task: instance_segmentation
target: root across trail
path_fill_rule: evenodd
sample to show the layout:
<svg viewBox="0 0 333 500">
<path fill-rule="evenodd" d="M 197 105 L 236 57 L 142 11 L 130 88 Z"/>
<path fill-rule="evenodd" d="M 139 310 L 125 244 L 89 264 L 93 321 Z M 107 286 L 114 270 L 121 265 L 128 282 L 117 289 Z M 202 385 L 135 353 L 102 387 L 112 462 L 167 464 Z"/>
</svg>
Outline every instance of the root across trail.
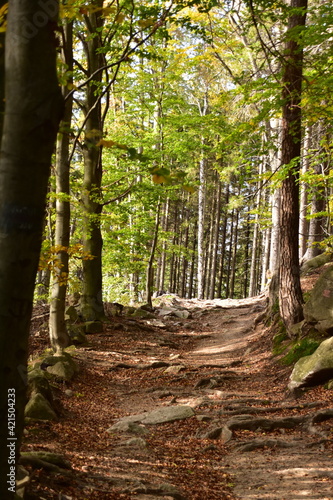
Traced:
<svg viewBox="0 0 333 500">
<path fill-rule="evenodd" d="M 67 385 L 60 383 L 53 388 L 58 402 L 59 421 L 28 424 L 23 446 L 24 451 L 52 451 L 63 455 L 72 467 L 69 471 L 50 470 L 26 465 L 31 472 L 27 498 L 63 499 L 184 500 L 301 500 L 333 500 L 332 392 L 320 387 L 304 392 L 296 399 L 291 398 L 286 389 L 291 368 L 282 367 L 271 355 L 271 332 L 256 320 L 264 308 L 264 298 L 259 297 L 245 300 L 217 300 L 207 301 L 174 299 L 173 305 L 187 314 L 174 315 L 169 312 L 155 319 L 135 319 L 125 316 L 111 317 L 102 334 L 89 335 L 89 345 L 78 348 L 72 353 L 80 368 L 80 374 Z M 36 353 L 46 342 L 46 333 L 39 329 L 33 333 L 33 349 Z"/>
</svg>

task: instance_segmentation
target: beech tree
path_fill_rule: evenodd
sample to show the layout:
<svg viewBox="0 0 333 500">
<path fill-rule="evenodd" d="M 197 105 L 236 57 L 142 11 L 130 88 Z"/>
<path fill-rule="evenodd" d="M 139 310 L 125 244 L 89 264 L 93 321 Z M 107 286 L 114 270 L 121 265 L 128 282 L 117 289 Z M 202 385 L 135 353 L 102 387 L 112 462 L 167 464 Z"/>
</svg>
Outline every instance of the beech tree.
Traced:
<svg viewBox="0 0 333 500">
<path fill-rule="evenodd" d="M 0 390 L 0 440 L 1 444 L 0 459 L 0 497 L 8 499 L 15 497 L 15 473 L 23 429 L 26 394 L 26 372 L 28 353 L 28 337 L 35 281 L 39 258 L 45 210 L 45 204 L 51 160 L 57 131 L 63 108 L 63 102 L 58 83 L 56 69 L 56 46 L 55 29 L 57 25 L 58 2 L 19 0 L 11 0 L 9 4 L 8 24 L 6 33 L 5 66 L 5 112 L 1 147 L 0 166 L 0 324 L 1 379 Z"/>
</svg>

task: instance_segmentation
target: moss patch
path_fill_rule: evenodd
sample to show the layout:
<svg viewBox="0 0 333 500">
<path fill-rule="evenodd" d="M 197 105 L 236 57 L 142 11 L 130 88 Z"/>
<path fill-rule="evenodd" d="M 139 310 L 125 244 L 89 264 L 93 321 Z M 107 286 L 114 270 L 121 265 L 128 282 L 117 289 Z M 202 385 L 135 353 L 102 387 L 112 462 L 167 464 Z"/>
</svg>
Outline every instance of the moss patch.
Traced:
<svg viewBox="0 0 333 500">
<path fill-rule="evenodd" d="M 282 358 L 281 357 L 280 363 L 286 366 L 291 365 L 297 362 L 300 358 L 311 355 L 317 349 L 321 342 L 317 340 L 310 338 L 306 338 L 293 342 L 291 347 L 287 354 Z"/>
</svg>

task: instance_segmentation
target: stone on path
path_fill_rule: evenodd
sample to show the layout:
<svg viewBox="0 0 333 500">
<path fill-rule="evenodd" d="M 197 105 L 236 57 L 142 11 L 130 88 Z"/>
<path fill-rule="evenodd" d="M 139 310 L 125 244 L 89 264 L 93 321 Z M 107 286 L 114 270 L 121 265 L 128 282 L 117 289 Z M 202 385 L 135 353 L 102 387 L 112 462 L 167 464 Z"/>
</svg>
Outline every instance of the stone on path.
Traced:
<svg viewBox="0 0 333 500">
<path fill-rule="evenodd" d="M 162 423 L 171 422 L 184 419 L 189 418 L 195 415 L 194 410 L 189 406 L 184 405 L 180 406 L 161 407 L 151 412 L 128 416 L 121 419 L 110 428 L 109 427 L 108 432 L 112 432 L 118 430 L 123 430 L 126 423 L 140 422 L 140 423 L 148 425 L 153 425 Z"/>
</svg>

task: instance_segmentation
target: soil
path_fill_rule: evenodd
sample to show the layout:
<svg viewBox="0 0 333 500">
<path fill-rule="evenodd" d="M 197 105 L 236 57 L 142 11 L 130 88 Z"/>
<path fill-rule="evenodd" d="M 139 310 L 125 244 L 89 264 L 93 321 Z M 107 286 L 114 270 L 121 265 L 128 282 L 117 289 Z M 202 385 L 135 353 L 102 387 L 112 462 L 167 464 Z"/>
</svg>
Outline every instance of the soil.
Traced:
<svg viewBox="0 0 333 500">
<path fill-rule="evenodd" d="M 71 470 L 53 472 L 30 467 L 31 478 L 27 493 L 28 500 L 37 499 L 208 500 L 261 499 L 278 500 L 333 500 L 332 439 L 332 420 L 324 411 L 332 407 L 332 391 L 316 386 L 293 397 L 286 389 L 292 367 L 284 367 L 272 355 L 272 331 L 258 320 L 265 307 L 265 297 L 257 297 L 252 299 L 203 301 L 175 299 L 178 307 L 184 307 L 191 313 L 188 319 L 165 318 L 166 328 L 157 327 L 147 320 L 136 320 L 124 315 L 110 316 L 102 334 L 89 335 L 89 346 L 75 348 L 73 355 L 81 371 L 72 382 L 55 384 L 53 388 L 60 419 L 55 422 L 29 424 L 26 428 L 23 451 L 44 450 L 62 454 L 71 463 Z M 190 405 L 196 414 L 188 419 L 144 427 L 150 432 L 133 441 L 133 434 L 107 431 L 122 417 L 151 411 L 157 408 L 177 405 Z M 47 310 L 35 310 L 32 326 L 31 353 L 34 359 L 48 346 L 46 322 Z"/>
</svg>

